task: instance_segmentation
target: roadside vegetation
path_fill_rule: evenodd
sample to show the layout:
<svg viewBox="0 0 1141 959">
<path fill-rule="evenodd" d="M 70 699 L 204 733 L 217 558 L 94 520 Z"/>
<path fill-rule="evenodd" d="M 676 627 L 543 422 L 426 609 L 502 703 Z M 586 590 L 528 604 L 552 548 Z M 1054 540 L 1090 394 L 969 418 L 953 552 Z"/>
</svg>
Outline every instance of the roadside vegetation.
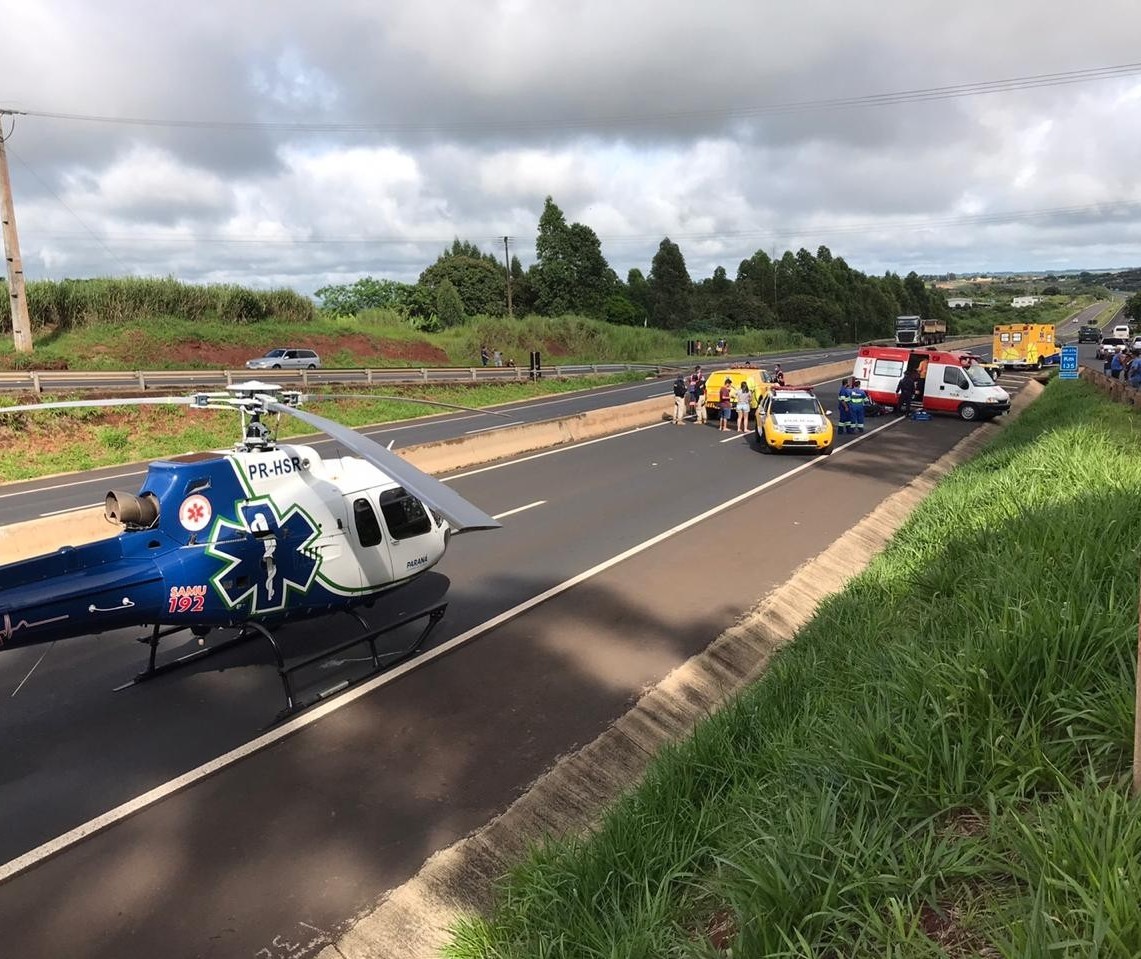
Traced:
<svg viewBox="0 0 1141 959">
<path fill-rule="evenodd" d="M 239 436 L 239 420 L 233 412 L 189 409 L 183 405 L 110 408 L 84 408 L 8 414 L 0 417 L 0 483 L 152 459 L 194 451 L 230 448 Z M 644 379 L 639 373 L 530 382 L 388 388 L 393 397 L 419 398 L 477 408 Z M 310 403 L 304 408 L 353 427 L 410 419 L 449 411 L 396 398 Z M 280 438 L 303 436 L 304 424 L 286 418 L 282 420 Z M 17 397 L 0 397 L 0 407 L 17 404 Z M 43 396 L 43 402 L 76 398 L 65 396 Z"/>
<path fill-rule="evenodd" d="M 1141 461 L 1134 455 L 1141 437 L 1137 414 L 1102 398 L 1082 382 L 1057 382 L 991 445 L 941 484 L 871 567 L 825 605 L 758 683 L 655 761 L 644 780 L 587 838 L 545 844 L 503 882 L 494 916 L 464 923 L 446 954 L 460 959 L 761 956 L 880 957 L 1097 955 L 1124 959 L 1141 955 L 1141 803 L 1128 797 L 1141 521 Z"/>
</svg>

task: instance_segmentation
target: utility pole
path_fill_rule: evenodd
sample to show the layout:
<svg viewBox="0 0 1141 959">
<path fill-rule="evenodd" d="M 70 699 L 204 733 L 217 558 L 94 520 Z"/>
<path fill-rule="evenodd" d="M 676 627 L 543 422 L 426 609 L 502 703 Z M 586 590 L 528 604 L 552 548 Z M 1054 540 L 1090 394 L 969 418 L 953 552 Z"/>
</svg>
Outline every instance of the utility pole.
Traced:
<svg viewBox="0 0 1141 959">
<path fill-rule="evenodd" d="M 510 257 L 508 245 L 509 237 L 504 235 L 503 239 L 505 252 L 505 261 L 507 288 L 507 308 L 509 317 L 513 317 L 512 290 L 512 283 Z"/>
<path fill-rule="evenodd" d="M 24 278 L 18 240 L 13 201 L 2 123 L 5 116 L 16 116 L 16 111 L 0 110 L 0 224 L 2 228 L 8 283 L 8 289 L 15 349 L 17 353 L 30 353 L 33 349 L 30 321 L 27 307 Z"/>
</svg>

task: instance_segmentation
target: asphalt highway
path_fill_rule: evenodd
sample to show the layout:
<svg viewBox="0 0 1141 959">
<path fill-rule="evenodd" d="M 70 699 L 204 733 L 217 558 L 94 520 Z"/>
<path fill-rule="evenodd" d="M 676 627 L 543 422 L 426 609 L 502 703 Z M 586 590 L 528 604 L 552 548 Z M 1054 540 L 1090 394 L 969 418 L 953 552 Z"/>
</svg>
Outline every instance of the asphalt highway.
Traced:
<svg viewBox="0 0 1141 959">
<path fill-rule="evenodd" d="M 504 405 L 496 408 L 497 413 L 506 414 L 507 418 L 480 413 L 462 412 L 428 416 L 360 430 L 363 434 L 386 444 L 392 441 L 394 449 L 589 411 L 657 396 L 670 396 L 670 380 L 653 378 L 640 383 L 627 384 Z M 109 488 L 137 490 L 147 472 L 144 462 L 43 479 L 0 484 L 0 526 L 80 508 L 101 505 Z M 776 354 L 753 360 L 756 364 L 770 368 L 777 362 L 787 371 L 829 363 L 855 356 L 855 349 Z M 745 358 L 715 360 L 704 357 L 699 359 L 706 371 L 729 367 Z M 312 444 L 321 455 L 333 455 L 334 442 L 317 437 Z"/>
<path fill-rule="evenodd" d="M 145 650 L 126 631 L 0 654 L 0 719 L 6 739 L 0 767 L 0 927 L 11 955 L 132 956 L 305 956 L 315 952 L 386 890 L 409 878 L 426 858 L 500 812 L 558 756 L 592 739 L 649 685 L 702 647 L 749 606 L 970 430 L 994 428 L 943 418 L 920 422 L 871 418 L 869 436 L 843 439 L 832 458 L 760 455 L 751 440 L 696 426 L 659 425 L 452 476 L 454 488 L 505 522 L 501 531 L 458 537 L 438 568 L 377 605 L 365 618 L 378 624 L 446 596 L 449 609 L 421 660 L 265 732 L 281 704 L 281 690 L 268 651 L 252 643 L 139 687 L 110 692 L 141 665 Z M 279 637 L 293 654 L 353 633 L 353 620 L 342 615 L 289 627 Z M 350 652 L 312 677 L 318 690 L 355 674 L 362 654 Z M 108 485 L 104 476 L 93 487 L 55 485 L 59 501 L 76 507 L 98 502 Z M 416 424 L 431 430 L 462 428 L 466 420 L 449 416 Z M 658 381 L 618 395 L 625 401 L 666 392 Z M 36 497 L 31 483 L 19 496 L 25 518 Z M 788 369 L 837 359 L 779 360 Z M 1015 375 L 1001 381 L 1013 391 L 1025 378 Z"/>
</svg>

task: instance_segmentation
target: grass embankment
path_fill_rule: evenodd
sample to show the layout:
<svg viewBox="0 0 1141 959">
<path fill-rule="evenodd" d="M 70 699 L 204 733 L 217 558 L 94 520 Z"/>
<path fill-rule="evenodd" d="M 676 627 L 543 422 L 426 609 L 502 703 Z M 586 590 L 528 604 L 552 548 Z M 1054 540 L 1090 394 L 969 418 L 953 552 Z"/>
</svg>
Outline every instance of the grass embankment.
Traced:
<svg viewBox="0 0 1141 959">
<path fill-rule="evenodd" d="M 211 313 L 196 319 L 164 314 L 137 320 L 108 319 L 34 334 L 35 352 L 29 356 L 16 356 L 11 337 L 0 337 L 0 368 L 22 368 L 89 370 L 239 368 L 248 359 L 276 346 L 299 346 L 317 349 L 325 367 L 343 368 L 429 366 L 477 367 L 482 343 L 526 367 L 530 351 L 539 351 L 546 366 L 604 362 L 642 362 L 685 361 L 686 333 L 615 325 L 583 317 L 470 318 L 464 325 L 437 333 L 423 333 L 391 311 L 370 311 L 353 318 L 314 315 L 309 318 L 286 321 L 268 318 L 255 322 L 231 322 Z M 729 340 L 734 353 L 760 353 L 816 348 L 816 341 L 785 330 L 734 333 Z"/>
<path fill-rule="evenodd" d="M 782 956 L 909 957 L 995 955 L 1141 956 L 1141 803 L 1127 799 L 1141 528 L 1141 425 L 1136 414 L 1104 400 L 1084 383 L 1057 382 L 991 446 L 943 483 L 868 570 L 826 604 L 760 682 L 657 760 L 640 786 L 611 812 L 594 837 L 543 847 L 506 881 L 495 917 L 463 927 L 448 954 L 460 957 L 635 957 Z"/>
<path fill-rule="evenodd" d="M 239 422 L 233 412 L 150 406 L 142 407 L 67 409 L 0 416 L 0 482 L 154 459 L 196 450 L 229 448 L 239 436 Z M 392 387 L 389 392 L 395 396 L 417 397 L 476 408 L 643 379 L 638 373 L 562 380 L 546 379 L 540 382 L 492 383 L 473 386 Z M 307 404 L 305 408 L 351 427 L 402 420 L 443 412 L 440 408 L 418 403 L 380 399 L 368 401 L 354 400 Z M 298 435 L 296 421 L 283 419 L 281 437 Z M 0 398 L 0 406 L 15 404 L 15 399 Z M 65 397 L 44 397 L 44 402 Z"/>
</svg>

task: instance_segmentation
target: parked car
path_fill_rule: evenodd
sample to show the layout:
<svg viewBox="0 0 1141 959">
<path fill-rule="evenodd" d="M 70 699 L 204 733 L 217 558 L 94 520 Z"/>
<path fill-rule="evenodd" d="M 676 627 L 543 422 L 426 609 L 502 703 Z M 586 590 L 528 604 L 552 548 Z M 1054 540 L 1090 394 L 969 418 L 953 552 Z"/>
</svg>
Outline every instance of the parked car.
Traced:
<svg viewBox="0 0 1141 959">
<path fill-rule="evenodd" d="M 1102 360 L 1110 358 L 1116 352 L 1121 352 L 1126 349 L 1128 342 L 1126 338 L 1117 336 L 1103 337 L 1096 354 L 1097 358 Z"/>
<path fill-rule="evenodd" d="M 250 369 L 306 369 L 313 370 L 320 367 L 320 360 L 318 354 L 312 350 L 292 348 L 277 348 L 269 351 L 261 357 L 247 361 L 246 367 Z"/>
<path fill-rule="evenodd" d="M 1078 343 L 1100 343 L 1102 339 L 1102 334 L 1100 328 L 1093 326 L 1083 326 L 1079 329 L 1078 336 Z"/>
</svg>

